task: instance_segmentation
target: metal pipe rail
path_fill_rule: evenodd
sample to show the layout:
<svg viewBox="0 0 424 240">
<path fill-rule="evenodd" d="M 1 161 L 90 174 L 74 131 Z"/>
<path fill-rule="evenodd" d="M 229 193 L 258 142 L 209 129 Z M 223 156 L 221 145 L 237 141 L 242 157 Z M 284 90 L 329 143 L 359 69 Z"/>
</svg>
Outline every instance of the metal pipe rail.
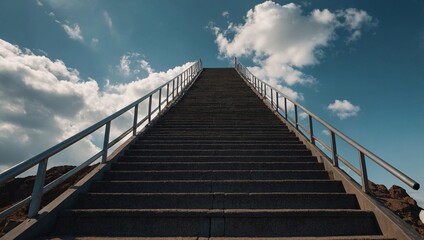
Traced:
<svg viewBox="0 0 424 240">
<path fill-rule="evenodd" d="M 200 59 L 180 74 L 154 90 L 118 111 L 95 124 L 69 138 L 45 151 L 14 166 L 0 174 L 0 184 L 5 182 L 17 176 L 38 164 L 38 168 L 32 193 L 30 196 L 22 200 L 1 212 L 0 213 L 0 218 L 2 218 L 23 206 L 30 203 L 28 214 L 30 218 L 37 216 L 40 207 L 42 196 L 53 188 L 66 180 L 80 170 L 101 157 L 101 162 L 105 164 L 108 154 L 108 149 L 123 139 L 131 133 L 134 137 L 137 132 L 137 128 L 147 121 L 149 123 L 153 120 L 152 117 L 156 112 L 160 113 L 164 107 L 168 106 L 175 98 L 182 94 L 199 75 L 203 68 L 201 59 Z M 48 159 L 58 153 L 84 138 L 104 126 L 105 126 L 105 131 L 103 145 L 103 149 L 80 165 L 45 186 L 44 184 L 47 167 Z M 112 141 L 109 140 L 111 123 L 114 119 L 134 108 L 133 116 L 134 117 L 132 126 Z M 148 109 L 147 116 L 138 121 L 138 113 L 139 105 L 146 100 L 148 101 Z M 158 106 L 152 109 L 152 98 L 156 93 L 158 96 Z M 165 99 L 162 100 L 162 91 L 166 91 Z"/>
<path fill-rule="evenodd" d="M 323 120 L 292 99 L 288 97 L 275 88 L 254 76 L 246 67 L 241 64 L 237 57 L 235 59 L 235 68 L 240 75 L 262 96 L 264 100 L 271 104 L 272 107 L 294 127 L 314 145 L 316 145 L 315 141 L 316 141 L 330 152 L 332 156 L 328 156 L 325 152 L 321 151 L 331 159 L 334 167 L 339 168 L 339 160 L 361 177 L 361 184 L 363 192 L 368 192 L 368 174 L 366 168 L 365 156 L 370 159 L 413 189 L 417 190 L 421 187 L 418 183 L 367 149 L 342 133 L 328 123 Z M 360 169 L 355 168 L 353 165 L 337 153 L 337 140 L 336 136 L 343 140 L 358 151 L 358 157 Z M 319 123 L 326 128 L 330 133 L 330 137 L 331 147 L 326 144 L 313 133 L 313 120 Z M 307 114 L 308 122 L 308 128 L 302 125 L 298 120 L 298 109 L 300 109 Z M 293 104 L 294 115 L 294 119 L 289 116 L 287 106 L 287 100 Z M 281 108 L 279 102 L 281 97 L 284 101 L 284 108 Z M 307 133 L 305 135 L 299 128 L 299 127 Z"/>
</svg>

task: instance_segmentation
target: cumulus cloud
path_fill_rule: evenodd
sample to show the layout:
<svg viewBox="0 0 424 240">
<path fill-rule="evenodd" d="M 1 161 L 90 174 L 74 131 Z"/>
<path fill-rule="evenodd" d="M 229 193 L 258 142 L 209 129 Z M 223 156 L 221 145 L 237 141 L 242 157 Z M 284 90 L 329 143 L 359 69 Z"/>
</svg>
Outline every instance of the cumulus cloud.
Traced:
<svg viewBox="0 0 424 240">
<path fill-rule="evenodd" d="M 336 30 L 344 29 L 351 33 L 350 40 L 357 40 L 361 35 L 361 28 L 372 21 L 372 17 L 362 10 L 352 9 L 340 10 L 333 12 L 327 9 L 320 10 L 316 9 L 307 14 L 303 13 L 301 6 L 291 3 L 283 5 L 269 1 L 257 5 L 246 13 L 244 23 L 238 24 L 229 22 L 227 27 L 223 29 L 213 25 L 209 26 L 216 36 L 216 42 L 221 58 L 244 57 L 252 58 L 256 66 L 248 68 L 260 78 L 276 86 L 284 86 L 292 92 L 291 96 L 298 100 L 302 100 L 302 94 L 296 92 L 290 88 L 296 84 L 309 85 L 315 83 L 317 79 L 301 71 L 304 67 L 318 64 L 324 48 L 337 37 Z"/>
<path fill-rule="evenodd" d="M 127 52 L 127 53 L 121 56 L 119 64 L 115 67 L 117 68 L 119 73 L 126 77 L 135 77 L 140 76 L 140 74 L 148 75 L 154 72 L 154 70 L 141 54 L 133 52 Z"/>
<path fill-rule="evenodd" d="M 223 13 L 222 11 L 222 16 L 225 17 L 229 17 L 229 12 L 228 11 L 224 11 Z"/>
<path fill-rule="evenodd" d="M 81 29 L 80 28 L 78 24 L 71 25 L 67 24 L 62 24 L 62 26 L 65 31 L 70 38 L 74 40 L 81 41 L 81 43 L 84 39 L 82 35 Z"/>
<path fill-rule="evenodd" d="M 335 102 L 328 105 L 327 109 L 331 111 L 332 113 L 337 115 L 341 120 L 345 119 L 349 117 L 356 116 L 360 110 L 360 107 L 354 105 L 347 100 L 335 100 Z"/>
<path fill-rule="evenodd" d="M 0 171 L 5 169 L 58 143 L 91 125 L 144 95 L 178 74 L 193 63 L 187 63 L 164 72 L 156 72 L 152 69 L 146 78 L 134 78 L 130 83 L 110 84 L 101 88 L 94 79 L 81 79 L 78 71 L 68 67 L 60 60 L 52 60 L 45 56 L 40 56 L 0 39 L 0 150 L 2 157 L 0 164 Z M 79 164 L 90 155 L 99 152 L 103 131 L 85 139 L 79 145 L 77 150 L 64 155 L 61 160 L 53 163 L 53 165 L 64 164 Z M 112 135 L 127 129 L 131 126 L 132 112 L 118 120 L 112 122 Z M 150 66 L 146 60 L 145 66 Z M 146 110 L 141 107 L 140 112 Z"/>
</svg>

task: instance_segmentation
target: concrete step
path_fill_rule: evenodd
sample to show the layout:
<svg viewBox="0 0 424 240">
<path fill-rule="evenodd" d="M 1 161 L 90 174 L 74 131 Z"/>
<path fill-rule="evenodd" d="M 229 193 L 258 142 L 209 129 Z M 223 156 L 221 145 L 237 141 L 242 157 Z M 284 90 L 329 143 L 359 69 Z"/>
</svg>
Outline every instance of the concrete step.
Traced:
<svg viewBox="0 0 424 240">
<path fill-rule="evenodd" d="M 295 193 L 274 192 L 270 193 L 146 193 L 90 193 L 82 195 L 79 201 L 78 209 L 111 209 L 115 208 L 124 209 L 358 209 L 359 207 L 355 195 L 340 193 Z"/>
<path fill-rule="evenodd" d="M 207 192 L 269 192 L 316 192 L 339 193 L 345 192 L 343 186 L 340 181 L 322 180 L 159 180 L 155 181 L 99 181 L 92 184 L 91 192 L 96 193 L 154 193 L 167 192 L 171 193 L 196 192 L 202 193 Z"/>
<path fill-rule="evenodd" d="M 196 140 L 180 140 L 180 141 L 161 139 L 162 140 L 154 139 L 143 139 L 141 138 L 136 140 L 135 144 L 191 144 L 201 144 L 224 145 L 229 145 L 233 144 L 242 145 L 249 145 L 258 144 L 263 145 L 294 144 L 302 144 L 302 142 L 297 139 L 285 140 L 281 141 L 281 140 L 239 140 L 221 140 L 217 139 L 213 140 L 204 140 L 200 139 Z"/>
<path fill-rule="evenodd" d="M 164 129 L 195 129 L 206 130 L 211 129 L 213 130 L 218 129 L 222 130 L 241 129 L 247 129 L 245 130 L 254 129 L 272 130 L 279 129 L 287 129 L 286 125 L 284 125 L 281 121 L 277 124 L 258 124 L 240 125 L 242 124 L 235 125 L 223 124 L 219 125 L 211 124 L 204 124 L 186 123 L 170 125 L 165 124 L 161 123 L 161 119 L 155 124 L 155 128 Z"/>
<path fill-rule="evenodd" d="M 237 155 L 229 156 L 218 156 L 220 155 L 212 156 L 193 156 L 189 155 L 183 156 L 170 155 L 166 156 L 138 156 L 133 152 L 129 152 L 119 158 L 119 162 L 231 162 L 258 162 L 256 163 L 265 162 L 270 162 L 291 163 L 289 162 L 298 163 L 302 163 L 317 162 L 316 157 L 310 155 L 308 156 L 259 156 L 261 155 L 253 156 L 235 156 Z"/>
<path fill-rule="evenodd" d="M 178 161 L 172 162 L 163 161 L 153 162 L 125 162 L 121 161 L 113 164 L 111 168 L 112 170 L 121 171 L 163 170 L 253 170 L 320 170 L 324 170 L 324 167 L 322 163 L 314 162 L 259 162 L 255 161 L 247 162 L 235 162 L 231 161 L 225 162 L 176 162 Z"/>
<path fill-rule="evenodd" d="M 171 136 L 162 135 L 164 136 L 153 135 L 147 135 L 142 137 L 142 139 L 149 140 L 165 140 L 184 141 L 203 140 L 203 141 L 207 140 L 211 141 L 216 140 L 221 140 L 225 141 L 234 140 L 238 141 L 243 140 L 255 140 L 262 141 L 260 140 L 273 141 L 299 141 L 298 137 L 292 136 L 283 136 L 285 135 L 273 136 L 264 135 L 256 136 L 254 135 L 250 136 L 230 135 L 216 136 L 218 135 L 201 136 L 203 135 L 181 136 L 177 135 Z"/>
<path fill-rule="evenodd" d="M 206 157 L 215 156 L 233 156 L 237 157 L 248 156 L 258 156 L 262 157 L 269 156 L 283 156 L 281 157 L 290 156 L 311 156 L 310 150 L 302 149 L 287 149 L 282 150 L 270 149 L 232 149 L 228 150 L 222 149 L 196 149 L 193 147 L 190 149 L 163 149 L 159 150 L 153 149 L 129 149 L 124 152 L 125 156 L 171 156 L 175 157 L 180 156 L 208 156 Z"/>
<path fill-rule="evenodd" d="M 173 170 L 151 171 L 113 171 L 106 172 L 103 180 L 121 181 L 160 180 L 267 180 L 271 179 L 276 180 L 311 179 L 329 179 L 328 173 L 323 170 L 244 170 Z"/>
<path fill-rule="evenodd" d="M 207 237 L 211 236 L 222 237 L 273 237 L 306 236 L 325 236 L 374 235 L 382 235 L 372 212 L 368 212 L 356 210 L 302 210 L 298 209 L 270 210 L 228 209 L 222 210 L 202 209 L 86 209 L 62 211 L 55 228 L 55 234 L 73 234 L 103 236 L 154 236 L 169 237 L 192 236 Z"/>
<path fill-rule="evenodd" d="M 355 236 L 340 236 L 308 237 L 268 237 L 264 238 L 258 237 L 205 237 L 101 237 L 81 236 L 51 235 L 49 236 L 45 236 L 39 239 L 42 240 L 60 240 L 64 239 L 71 240 L 97 240 L 101 239 L 114 240 L 396 240 L 393 238 L 387 238 L 383 236 L 374 235 L 372 236 L 359 235 Z"/>
<path fill-rule="evenodd" d="M 212 134 L 227 135 L 249 134 L 251 135 L 255 134 L 264 135 L 287 135 L 294 134 L 287 130 L 283 129 L 279 130 L 269 129 L 270 130 L 258 129 L 230 129 L 232 130 L 226 129 L 207 129 L 195 128 L 191 129 L 183 128 L 184 129 L 156 128 L 158 129 L 153 129 L 147 132 L 148 134 L 159 135 L 167 134 L 172 135 L 187 134 L 198 135 L 196 134 L 208 135 Z"/>
<path fill-rule="evenodd" d="M 143 136 L 145 137 L 149 136 L 160 137 L 165 137 L 186 136 L 200 136 L 204 137 L 215 136 L 243 136 L 252 137 L 257 136 L 258 138 L 269 137 L 295 137 L 295 133 L 286 132 L 282 133 L 272 132 L 266 133 L 250 132 L 246 131 L 240 132 L 197 132 L 184 131 L 186 132 L 180 131 L 182 132 L 174 131 L 170 131 L 168 132 L 148 132 Z"/>
<path fill-rule="evenodd" d="M 293 149 L 306 150 L 305 145 L 301 144 L 259 144 L 261 143 L 253 144 L 203 144 L 194 141 L 188 144 L 179 142 L 173 143 L 141 143 L 135 142 L 137 143 L 131 145 L 129 149 L 152 150 L 173 150 L 178 149 L 182 150 L 197 149 L 205 149 L 226 150 L 232 150 L 230 149 L 236 150 L 257 149 L 268 150 L 289 149 Z"/>
</svg>

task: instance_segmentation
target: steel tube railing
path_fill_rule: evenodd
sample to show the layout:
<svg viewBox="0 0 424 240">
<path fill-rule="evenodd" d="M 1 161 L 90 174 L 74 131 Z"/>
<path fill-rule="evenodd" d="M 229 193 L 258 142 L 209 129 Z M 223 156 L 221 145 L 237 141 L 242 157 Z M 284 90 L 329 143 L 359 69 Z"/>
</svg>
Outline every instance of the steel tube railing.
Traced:
<svg viewBox="0 0 424 240">
<path fill-rule="evenodd" d="M 166 97 L 166 106 L 171 103 L 178 96 L 184 92 L 199 75 L 203 69 L 202 61 L 198 60 L 192 65 L 177 76 L 125 107 L 111 115 L 60 143 L 33 157 L 21 162 L 0 174 L 0 183 L 3 183 L 21 174 L 34 166 L 38 165 L 38 169 L 35 182 L 31 196 L 14 204 L 0 213 L 0 218 L 4 217 L 9 214 L 15 211 L 26 204 L 30 203 L 28 216 L 33 217 L 37 215 L 39 210 L 43 194 L 44 194 L 70 177 L 80 170 L 101 157 L 101 162 L 106 162 L 108 155 L 108 149 L 123 139 L 131 133 L 136 134 L 137 128 L 147 121 L 152 122 L 152 96 L 159 92 L 159 106 L 153 111 L 162 110 L 161 101 L 162 88 L 166 87 L 167 96 Z M 101 128 L 105 125 L 105 130 L 102 150 L 90 158 L 80 165 L 45 186 L 44 185 L 48 159 L 53 156 Z M 133 109 L 134 119 L 131 127 L 116 138 L 113 141 L 109 142 L 111 124 L 113 120 L 132 109 Z M 149 109 L 147 115 L 138 122 L 138 112 L 139 104 L 146 100 L 148 100 Z M 175 81 L 181 78 L 185 75 L 185 82 L 180 81 L 176 86 Z M 172 93 L 169 90 L 172 81 Z M 175 88 L 177 88 L 177 93 L 175 93 Z M 182 91 L 178 91 L 179 87 Z M 172 99 L 169 98 L 172 95 Z"/>
<path fill-rule="evenodd" d="M 330 132 L 331 148 L 331 158 L 334 166 L 338 168 L 337 140 L 336 136 L 341 139 L 360 152 L 361 178 L 364 192 L 368 186 L 368 177 L 365 162 L 365 156 L 371 160 L 400 180 L 410 187 L 416 190 L 420 188 L 420 184 L 382 159 L 341 132 L 320 118 L 292 99 L 288 97 L 276 88 L 255 77 L 248 69 L 241 64 L 237 58 L 235 58 L 235 67 L 238 72 L 256 91 L 262 95 L 263 86 L 268 87 L 279 94 L 284 97 L 284 118 L 288 120 L 293 120 L 288 116 L 287 101 L 288 100 L 294 105 L 295 117 L 293 125 L 298 129 L 298 119 L 297 112 L 298 108 L 302 110 L 311 118 L 326 128 Z M 260 89 L 255 89 L 256 81 L 258 81 L 261 87 Z M 311 136 L 311 139 L 319 140 L 317 137 Z M 310 127 L 313 127 L 313 121 L 310 121 Z M 254 82 L 252 79 L 252 75 L 255 80 Z"/>
</svg>

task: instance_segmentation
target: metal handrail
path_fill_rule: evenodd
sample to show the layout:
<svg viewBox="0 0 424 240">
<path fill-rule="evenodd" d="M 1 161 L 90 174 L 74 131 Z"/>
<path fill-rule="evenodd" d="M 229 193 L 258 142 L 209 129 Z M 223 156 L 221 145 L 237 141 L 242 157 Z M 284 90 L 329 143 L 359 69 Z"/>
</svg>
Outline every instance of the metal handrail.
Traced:
<svg viewBox="0 0 424 240">
<path fill-rule="evenodd" d="M 288 97 L 277 89 L 254 76 L 246 67 L 241 64 L 237 57 L 235 59 L 235 68 L 242 77 L 262 96 L 264 100 L 270 103 L 272 107 L 276 106 L 276 111 L 283 117 L 304 136 L 309 139 L 312 144 L 315 145 L 315 139 L 320 143 L 325 143 L 313 133 L 313 120 L 318 122 L 328 129 L 330 136 L 331 145 L 329 150 L 333 156 L 329 156 L 325 153 L 332 161 L 335 167 L 339 168 L 338 164 L 339 158 L 349 167 L 354 167 L 350 163 L 346 164 L 347 161 L 339 156 L 337 152 L 337 140 L 336 136 L 343 140 L 358 151 L 358 155 L 360 170 L 356 169 L 351 169 L 361 177 L 363 191 L 368 193 L 368 177 L 366 167 L 365 157 L 367 157 L 413 189 L 418 190 L 421 185 L 402 172 L 391 165 L 338 130 L 320 118 L 292 99 Z M 298 113 L 298 108 L 302 109 L 308 115 L 309 121 L 309 131 L 305 131 L 310 135 L 308 137 L 299 130 Z M 289 117 L 288 118 L 287 101 L 290 101 L 294 106 L 295 118 L 294 120 Z M 281 96 L 284 100 L 284 109 L 279 106 L 279 100 Z M 269 88 L 271 94 L 267 96 L 266 92 Z M 284 111 L 284 116 L 280 111 Z M 275 99 L 274 96 L 273 91 L 275 94 Z"/>
<path fill-rule="evenodd" d="M 186 91 L 193 81 L 199 76 L 203 69 L 202 62 L 200 59 L 175 77 L 144 96 L 118 111 L 93 125 L 80 132 L 45 151 L 33 157 L 21 162 L 5 171 L 0 174 L 0 184 L 5 182 L 17 176 L 38 164 L 38 168 L 33 189 L 31 196 L 24 199 L 1 212 L 0 213 L 0 218 L 4 217 L 30 202 L 28 214 L 30 218 L 37 216 L 43 194 L 44 194 L 70 177 L 83 168 L 101 157 L 102 157 L 101 163 L 105 163 L 108 155 L 108 149 L 123 139 L 131 133 L 135 136 L 137 132 L 137 128 L 147 121 L 149 123 L 153 120 L 152 115 L 158 111 L 160 113 L 162 109 L 172 103 L 173 100 Z M 84 138 L 102 127 L 105 126 L 103 149 L 80 165 L 48 184 L 44 185 L 48 159 L 58 153 Z M 113 140 L 109 141 L 110 130 L 111 122 L 118 117 L 132 109 L 134 109 L 134 119 L 132 127 L 121 134 Z M 144 100 L 148 100 L 148 110 L 147 115 L 138 122 L 138 107 Z M 152 96 L 158 92 L 158 106 L 152 110 Z M 163 88 L 166 88 L 166 100 L 161 101 Z M 162 106 L 166 101 L 166 106 Z"/>
</svg>

